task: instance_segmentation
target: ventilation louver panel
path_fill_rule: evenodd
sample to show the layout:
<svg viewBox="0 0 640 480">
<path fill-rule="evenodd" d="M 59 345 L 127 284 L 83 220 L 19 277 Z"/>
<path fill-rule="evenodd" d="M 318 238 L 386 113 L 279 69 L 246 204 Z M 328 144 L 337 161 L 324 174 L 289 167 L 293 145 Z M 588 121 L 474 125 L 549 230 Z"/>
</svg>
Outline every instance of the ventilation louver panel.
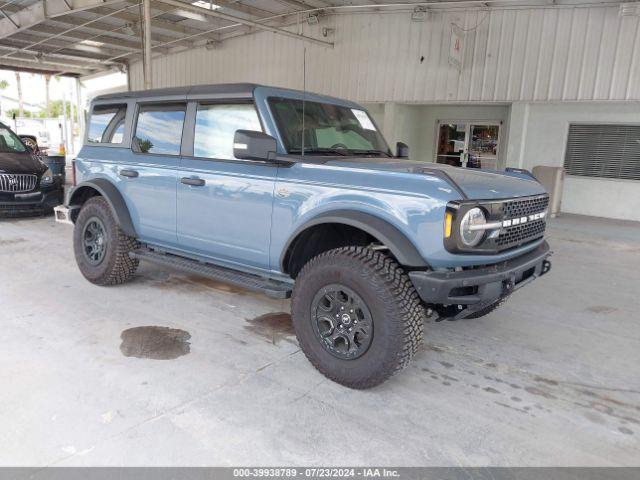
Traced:
<svg viewBox="0 0 640 480">
<path fill-rule="evenodd" d="M 588 124 L 570 124 L 564 165 L 567 175 L 632 180 L 640 180 L 640 125 Z"/>
</svg>

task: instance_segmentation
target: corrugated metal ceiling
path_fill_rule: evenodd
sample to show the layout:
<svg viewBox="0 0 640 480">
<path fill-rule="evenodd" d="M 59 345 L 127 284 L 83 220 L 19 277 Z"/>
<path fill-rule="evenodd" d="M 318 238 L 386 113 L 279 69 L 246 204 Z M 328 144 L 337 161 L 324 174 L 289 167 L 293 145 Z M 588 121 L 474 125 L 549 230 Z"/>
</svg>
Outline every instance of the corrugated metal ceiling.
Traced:
<svg viewBox="0 0 640 480">
<path fill-rule="evenodd" d="M 139 59 L 141 54 L 141 9 L 139 0 L 0 0 L 0 67 L 84 75 L 110 68 L 120 68 Z M 460 1 L 423 2 L 412 0 L 215 0 L 211 2 L 204 0 L 152 0 L 152 42 L 154 54 L 159 55 L 195 49 L 233 37 L 255 34 L 265 25 L 273 29 L 282 29 L 309 22 L 308 16 L 348 13 L 413 11 L 417 8 L 431 9 L 452 8 L 474 5 L 502 6 L 507 5 L 549 5 L 549 0 L 504 0 L 500 2 Z M 226 15 L 224 19 L 206 13 L 207 8 Z M 553 0 L 553 4 L 566 3 L 585 3 L 577 0 Z M 253 26 L 243 25 L 243 21 L 257 22 Z M 618 3 L 614 0 L 603 0 L 598 2 Z"/>
</svg>

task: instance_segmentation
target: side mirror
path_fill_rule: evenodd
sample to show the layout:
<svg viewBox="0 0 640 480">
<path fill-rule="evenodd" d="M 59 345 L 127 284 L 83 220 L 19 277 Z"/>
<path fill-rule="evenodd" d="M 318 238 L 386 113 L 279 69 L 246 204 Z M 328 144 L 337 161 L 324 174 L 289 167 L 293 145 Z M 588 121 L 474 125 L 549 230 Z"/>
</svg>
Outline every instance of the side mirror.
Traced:
<svg viewBox="0 0 640 480">
<path fill-rule="evenodd" d="M 234 137 L 233 153 L 236 158 L 240 159 L 264 161 L 268 161 L 274 159 L 277 151 L 277 143 L 275 138 L 262 132 L 247 130 L 236 130 Z"/>
<path fill-rule="evenodd" d="M 396 147 L 396 157 L 399 158 L 409 158 L 409 149 L 408 145 L 402 142 L 397 142 Z"/>
</svg>

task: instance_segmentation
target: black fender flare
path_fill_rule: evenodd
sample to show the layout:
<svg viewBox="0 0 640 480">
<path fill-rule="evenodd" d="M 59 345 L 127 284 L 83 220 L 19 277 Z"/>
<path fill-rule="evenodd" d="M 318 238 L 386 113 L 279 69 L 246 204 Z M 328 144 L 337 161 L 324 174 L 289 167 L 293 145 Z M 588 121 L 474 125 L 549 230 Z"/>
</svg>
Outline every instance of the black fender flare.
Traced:
<svg viewBox="0 0 640 480">
<path fill-rule="evenodd" d="M 92 189 L 98 192 L 107 201 L 113 212 L 119 227 L 129 236 L 137 238 L 137 236 L 130 214 L 123 197 L 115 185 L 108 180 L 100 178 L 95 179 L 83 182 L 76 186 L 71 193 L 68 202 L 68 206 L 78 205 L 78 201 L 82 196 L 82 192 L 88 189 Z"/>
<path fill-rule="evenodd" d="M 290 247 L 300 234 L 311 227 L 322 224 L 339 224 L 348 225 L 359 229 L 373 236 L 389 249 L 401 265 L 409 267 L 424 268 L 429 266 L 412 242 L 396 227 L 387 221 L 371 214 L 352 210 L 337 210 L 318 215 L 296 228 L 287 241 L 280 257 L 280 267 L 282 272 L 286 271 L 285 264 Z"/>
</svg>

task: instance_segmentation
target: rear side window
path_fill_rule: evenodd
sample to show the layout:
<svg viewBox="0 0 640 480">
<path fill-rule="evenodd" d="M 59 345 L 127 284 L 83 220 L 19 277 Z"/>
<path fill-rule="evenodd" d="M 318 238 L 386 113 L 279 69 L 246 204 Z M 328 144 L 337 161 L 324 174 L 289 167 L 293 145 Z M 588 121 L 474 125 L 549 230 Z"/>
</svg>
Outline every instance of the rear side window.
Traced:
<svg viewBox="0 0 640 480">
<path fill-rule="evenodd" d="M 125 118 L 126 116 L 126 104 L 120 105 L 100 105 L 93 108 L 92 114 L 89 122 L 88 137 L 87 139 L 88 143 L 108 143 L 117 144 L 122 143 L 123 139 Z"/>
<path fill-rule="evenodd" d="M 145 105 L 140 107 L 137 121 L 133 149 L 139 152 L 146 153 L 172 155 L 179 155 L 180 153 L 182 136 L 186 107 L 183 103 L 178 105 Z"/>
<path fill-rule="evenodd" d="M 241 129 L 246 130 L 263 131 L 255 108 L 253 104 L 225 104 L 223 105 L 200 105 L 197 110 L 194 140 L 194 156 L 200 157 L 222 159 L 234 159 L 233 150 L 233 144 L 235 131 Z"/>
</svg>

